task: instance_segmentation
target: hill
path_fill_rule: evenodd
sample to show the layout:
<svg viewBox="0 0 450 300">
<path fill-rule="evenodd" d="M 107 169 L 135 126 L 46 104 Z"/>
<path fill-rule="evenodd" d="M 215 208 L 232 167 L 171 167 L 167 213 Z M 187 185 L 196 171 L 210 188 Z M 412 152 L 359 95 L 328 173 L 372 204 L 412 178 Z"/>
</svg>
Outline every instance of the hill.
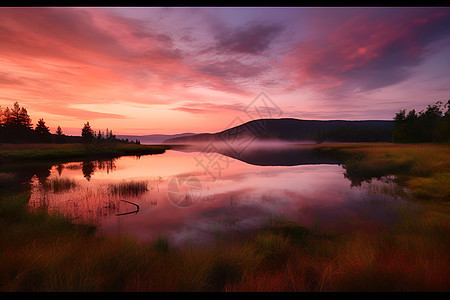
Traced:
<svg viewBox="0 0 450 300">
<path fill-rule="evenodd" d="M 393 121 L 373 120 L 354 121 L 334 120 L 329 121 L 311 120 L 305 120 L 289 118 L 283 118 L 281 119 L 263 119 L 253 120 L 235 127 L 216 133 L 207 133 L 167 139 L 164 143 L 172 144 L 195 143 L 201 142 L 258 139 L 256 140 L 276 140 L 294 142 L 300 141 L 331 142 L 392 142 Z"/>
</svg>

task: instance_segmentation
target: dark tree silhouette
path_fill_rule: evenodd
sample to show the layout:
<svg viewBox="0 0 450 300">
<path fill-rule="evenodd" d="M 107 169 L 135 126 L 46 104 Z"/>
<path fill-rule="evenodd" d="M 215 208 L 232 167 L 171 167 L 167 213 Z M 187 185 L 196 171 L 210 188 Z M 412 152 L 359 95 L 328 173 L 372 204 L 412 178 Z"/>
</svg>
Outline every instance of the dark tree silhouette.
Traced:
<svg viewBox="0 0 450 300">
<path fill-rule="evenodd" d="M 63 143 L 65 139 L 65 135 L 64 137 L 61 127 L 58 124 L 56 131 L 56 136 L 54 140 L 57 142 L 55 143 Z"/>
<path fill-rule="evenodd" d="M 1 122 L 3 126 L 8 127 L 23 127 L 30 128 L 32 127 L 31 120 L 30 116 L 28 115 L 27 110 L 19 105 L 18 102 L 15 102 L 13 107 L 11 110 L 8 106 L 3 112 L 2 110 L 2 115 Z"/>
<path fill-rule="evenodd" d="M 45 121 L 41 118 L 36 125 L 35 131 L 36 135 L 37 141 L 42 142 L 50 142 L 51 135 L 50 132 L 49 128 L 45 125 Z"/>
<path fill-rule="evenodd" d="M 31 119 L 27 112 L 27 110 L 23 107 L 22 107 L 19 112 L 19 125 L 27 128 L 31 128 L 32 126 Z"/>
<path fill-rule="evenodd" d="M 50 133 L 49 127 L 45 126 L 45 121 L 41 117 L 36 125 L 35 132 L 40 135 L 49 135 Z"/>
<path fill-rule="evenodd" d="M 56 132 L 57 136 L 62 136 L 63 133 L 61 128 L 58 124 L 58 128 L 57 126 Z"/>
<path fill-rule="evenodd" d="M 82 128 L 82 133 L 81 135 L 84 142 L 88 143 L 92 143 L 94 139 L 94 132 L 90 126 L 89 122 L 87 122 L 86 124 L 85 122 L 83 129 Z"/>
<path fill-rule="evenodd" d="M 450 114 L 449 110 L 450 106 L 450 100 L 449 100 L 443 107 L 443 102 L 439 101 L 432 105 L 428 105 L 426 110 L 416 113 L 415 109 L 410 110 L 407 115 L 405 110 L 401 110 L 395 115 L 394 120 L 395 124 L 392 138 L 394 142 L 404 142 L 408 143 L 413 142 L 450 142 Z M 447 108 L 447 111 L 444 113 L 443 109 Z"/>
<path fill-rule="evenodd" d="M 32 128 L 31 119 L 28 114 L 26 109 L 22 107 L 16 102 L 11 110 L 8 106 L 5 110 L 1 110 L 0 121 L 0 141 L 4 142 L 15 143 L 29 142 L 33 141 L 34 135 Z"/>
<path fill-rule="evenodd" d="M 90 181 L 92 175 L 95 171 L 96 168 L 95 161 L 86 161 L 82 162 L 82 172 L 84 177 L 89 181 Z"/>
<path fill-rule="evenodd" d="M 123 143 L 127 142 L 123 140 L 117 140 L 115 136 L 112 134 L 112 130 L 106 129 L 105 133 L 99 131 L 98 137 L 91 128 L 88 121 L 83 127 L 81 136 L 70 136 L 63 134 L 61 127 L 59 125 L 56 130 L 56 134 L 52 134 L 42 118 L 39 121 L 34 129 L 26 108 L 20 106 L 18 102 L 15 102 L 12 108 L 6 107 L 0 107 L 0 143 L 33 143 L 37 142 L 78 143 L 82 142 L 89 143 L 95 142 L 108 143 L 114 143 L 118 142 Z"/>
</svg>

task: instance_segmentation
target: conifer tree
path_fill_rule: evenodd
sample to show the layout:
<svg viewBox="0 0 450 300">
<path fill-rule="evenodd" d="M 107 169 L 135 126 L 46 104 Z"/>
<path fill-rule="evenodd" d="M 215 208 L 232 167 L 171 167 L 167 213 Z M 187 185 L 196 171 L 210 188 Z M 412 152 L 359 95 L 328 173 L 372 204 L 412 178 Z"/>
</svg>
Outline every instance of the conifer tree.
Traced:
<svg viewBox="0 0 450 300">
<path fill-rule="evenodd" d="M 46 135 L 50 134 L 49 126 L 48 128 L 47 125 L 46 127 L 45 122 L 41 117 L 36 125 L 35 132 L 41 135 Z"/>
<path fill-rule="evenodd" d="M 56 133 L 58 136 L 62 136 L 63 132 L 62 134 L 62 130 L 60 126 L 58 124 L 57 130 L 56 128 Z"/>
<path fill-rule="evenodd" d="M 89 122 L 88 122 L 86 123 L 85 123 L 83 128 L 82 131 L 82 135 L 81 133 L 84 142 L 89 143 L 91 143 L 94 139 L 94 132 L 90 126 Z"/>
</svg>

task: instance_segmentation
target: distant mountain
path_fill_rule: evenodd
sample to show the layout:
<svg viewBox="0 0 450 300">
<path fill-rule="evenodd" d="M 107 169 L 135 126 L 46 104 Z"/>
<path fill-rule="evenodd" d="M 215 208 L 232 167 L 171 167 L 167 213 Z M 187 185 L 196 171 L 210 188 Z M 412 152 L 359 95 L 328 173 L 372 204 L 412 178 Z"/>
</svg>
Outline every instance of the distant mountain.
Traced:
<svg viewBox="0 0 450 300">
<path fill-rule="evenodd" d="M 253 120 L 238 126 L 216 133 L 209 133 L 197 134 L 180 137 L 173 137 L 164 141 L 164 143 L 171 144 L 184 144 L 215 141 L 229 142 L 259 140 L 276 140 L 293 142 L 298 141 L 309 141 L 322 142 L 326 141 L 335 142 L 390 142 L 392 139 L 393 121 L 374 120 L 354 121 L 333 120 L 329 121 L 309 120 L 305 120 L 289 118 L 283 118 L 281 119 L 263 119 Z"/>
<path fill-rule="evenodd" d="M 119 135 L 115 136 L 119 139 L 124 139 L 124 140 L 128 139 L 130 141 L 134 141 L 138 140 L 143 144 L 160 144 L 164 142 L 165 140 L 173 138 L 187 137 L 188 136 L 195 135 L 195 133 L 184 133 L 180 134 L 168 135 L 160 134 L 144 135 L 140 136 L 134 135 Z"/>
</svg>

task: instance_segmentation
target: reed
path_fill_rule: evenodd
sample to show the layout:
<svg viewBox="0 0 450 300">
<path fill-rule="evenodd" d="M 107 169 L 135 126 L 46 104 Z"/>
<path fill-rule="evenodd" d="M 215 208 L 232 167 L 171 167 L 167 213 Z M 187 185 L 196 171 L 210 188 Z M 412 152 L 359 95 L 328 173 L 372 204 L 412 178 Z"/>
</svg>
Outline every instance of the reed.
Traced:
<svg viewBox="0 0 450 300">
<path fill-rule="evenodd" d="M 148 189 L 148 182 L 144 180 L 134 180 L 130 181 L 124 181 L 117 183 L 108 185 L 108 190 L 109 190 L 111 194 L 115 195 L 124 196 L 137 196 L 144 193 L 149 190 Z"/>
<path fill-rule="evenodd" d="M 77 183 L 74 179 L 68 178 L 52 178 L 48 183 L 51 187 L 55 194 L 56 193 L 61 193 L 69 190 L 74 188 L 79 185 Z"/>
</svg>

